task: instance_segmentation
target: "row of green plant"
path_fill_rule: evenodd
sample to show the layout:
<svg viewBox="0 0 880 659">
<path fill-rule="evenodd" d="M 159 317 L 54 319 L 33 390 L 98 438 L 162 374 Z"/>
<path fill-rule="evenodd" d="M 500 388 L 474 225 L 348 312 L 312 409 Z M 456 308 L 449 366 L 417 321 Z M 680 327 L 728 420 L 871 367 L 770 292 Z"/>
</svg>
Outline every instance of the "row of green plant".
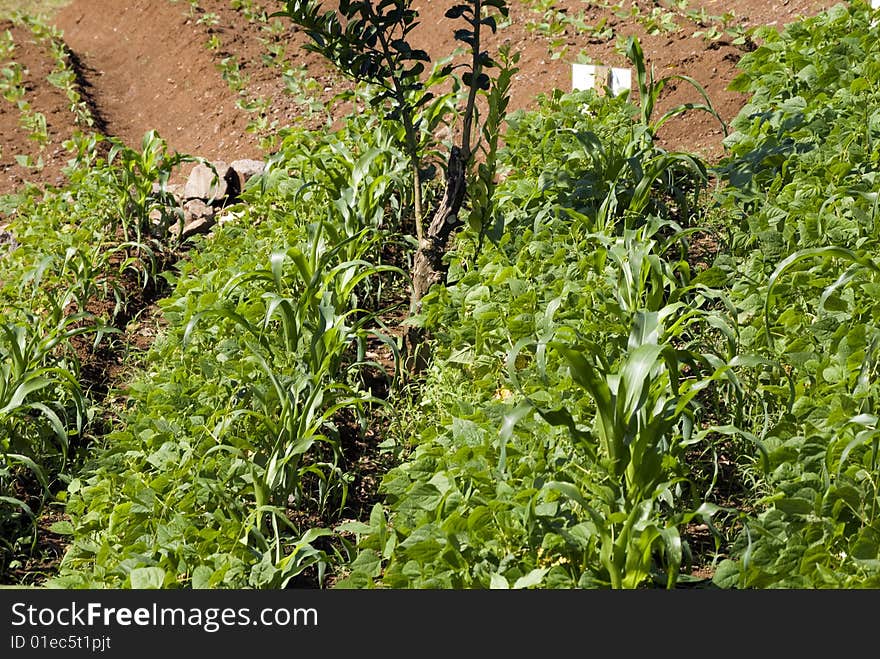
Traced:
<svg viewBox="0 0 880 659">
<path fill-rule="evenodd" d="M 696 559 L 714 569 L 714 586 L 752 588 L 873 587 L 880 575 L 876 392 L 876 246 L 877 28 L 873 11 L 855 1 L 778 32 L 769 28 L 757 34 L 763 46 L 743 59 L 735 89 L 753 94 L 725 142 L 730 155 L 710 172 L 720 184 L 710 200 L 690 206 L 653 207 L 609 184 L 607 163 L 621 162 L 631 190 L 651 190 L 659 200 L 673 198 L 676 185 L 700 188 L 699 166 L 683 168 L 692 176 L 650 178 L 652 169 L 633 157 L 618 160 L 608 156 L 632 141 L 632 133 L 607 137 L 583 112 L 585 105 L 607 131 L 607 109 L 583 97 L 555 97 L 538 113 L 511 117 L 503 158 L 510 170 L 495 198 L 510 198 L 508 234 L 470 260 L 462 243 L 454 283 L 424 301 L 439 344 L 423 398 L 399 424 L 407 459 L 382 482 L 384 498 L 367 523 L 346 524 L 360 550 L 344 585 L 355 587 L 634 587 L 649 581 L 668 586 L 688 579 L 685 567 Z M 693 273 L 683 245 L 703 225 L 716 229 L 716 257 L 709 270 Z M 713 540 L 696 557 L 688 536 L 700 518 Z M 698 164 L 690 155 L 654 154 L 669 173 L 669 159 Z"/>
<path fill-rule="evenodd" d="M 156 287 L 163 264 L 178 245 L 170 238 L 169 225 L 156 220 L 155 210 L 166 207 L 161 189 L 181 157 L 168 155 L 163 140 L 149 132 L 138 152 L 114 141 L 105 160 L 96 156 L 101 137 L 77 137 L 66 143 L 72 159 L 66 173 L 72 184 L 64 189 L 42 191 L 34 185 L 2 199 L 2 211 L 11 218 L 5 229 L 15 240 L 0 260 L 0 307 L 4 311 L 0 329 L 0 521 L 4 538 L 0 561 L 2 575 L 24 567 L 38 546 L 36 518 L 64 501 L 68 484 L 80 463 L 83 450 L 102 433 L 106 417 L 102 405 L 107 384 L 87 374 L 95 352 L 120 348 L 116 338 L 133 312 L 130 301 L 143 289 Z"/>
<path fill-rule="evenodd" d="M 743 58 L 733 88 L 750 94 L 751 100 L 733 123 L 734 131 L 727 140 L 731 155 L 719 170 L 728 183 L 719 205 L 729 222 L 733 261 L 719 271 L 731 280 L 730 293 L 737 306 L 743 344 L 773 364 L 755 383 L 755 401 L 742 427 L 762 443 L 766 462 L 756 511 L 738 540 L 737 561 L 723 564 L 719 581 L 743 587 L 875 587 L 880 581 L 880 522 L 878 518 L 877 351 L 878 346 L 876 289 L 880 254 L 877 236 L 877 174 L 880 101 L 876 11 L 860 0 L 836 5 L 824 13 L 789 26 L 783 33 L 765 29 L 756 34 L 762 46 Z"/>
<path fill-rule="evenodd" d="M 204 27 L 207 34 L 206 48 L 219 56 L 216 66 L 229 89 L 239 96 L 235 105 L 252 116 L 245 130 L 257 136 L 262 150 L 272 152 L 278 147 L 277 136 L 279 129 L 279 120 L 272 117 L 270 100 L 266 97 L 252 94 L 250 90 L 250 77 L 242 71 L 242 65 L 237 56 L 226 51 L 220 33 L 229 26 L 221 26 L 221 16 L 216 11 L 207 11 L 195 0 L 190 3 L 186 14 L 195 19 L 195 23 Z M 287 51 L 284 35 L 284 24 L 277 18 L 270 18 L 266 9 L 251 0 L 231 0 L 229 6 L 248 22 L 258 26 L 262 36 L 258 38 L 265 51 L 261 57 L 261 63 L 268 67 L 280 69 L 285 91 L 298 99 L 307 118 L 323 110 L 323 105 L 314 99 L 319 90 L 317 83 L 305 73 L 304 68 L 293 65 Z"/>
<path fill-rule="evenodd" d="M 77 73 L 71 61 L 71 53 L 64 41 L 61 31 L 48 23 L 46 19 L 42 19 L 29 14 L 20 14 L 14 20 L 20 24 L 28 27 L 35 38 L 37 43 L 43 45 L 49 52 L 53 62 L 53 68 L 47 77 L 48 82 L 65 93 L 69 103 L 69 110 L 74 116 L 75 123 L 86 130 L 94 126 L 95 122 L 90 109 L 80 90 Z"/>
<path fill-rule="evenodd" d="M 51 140 L 45 114 L 34 107 L 27 97 L 26 81 L 29 71 L 15 59 L 15 40 L 11 30 L 6 29 L 0 38 L 0 93 L 6 101 L 15 104 L 19 114 L 19 124 L 27 133 L 29 139 L 35 142 L 38 147 L 37 155 L 30 153 L 14 154 L 15 161 L 22 167 L 40 170 L 45 166 L 43 155 Z M 80 91 L 76 72 L 70 60 L 70 53 L 63 41 L 60 32 L 49 24 L 46 18 L 16 11 L 9 17 L 13 26 L 27 31 L 33 38 L 34 42 L 47 52 L 53 63 L 52 71 L 47 75 L 47 81 L 65 94 L 75 123 L 86 130 L 94 126 L 94 119 L 88 106 Z"/>
<path fill-rule="evenodd" d="M 694 28 L 690 36 L 712 42 L 725 39 L 738 46 L 748 44 L 750 32 L 731 10 L 719 15 L 712 14 L 702 5 L 695 9 L 685 0 L 652 4 L 649 9 L 636 2 L 583 2 L 587 6 L 575 13 L 568 8 L 561 8 L 551 0 L 523 0 L 535 17 L 526 21 L 526 28 L 544 36 L 548 39 L 548 50 L 552 59 L 558 59 L 567 55 L 572 38 L 584 37 L 592 41 L 606 42 L 616 38 L 618 48 L 621 52 L 625 51 L 628 35 L 617 30 L 615 19 L 637 23 L 647 35 L 668 35 L 681 33 L 688 29 Z M 587 49 L 581 48 L 578 55 L 579 59 L 589 58 Z M 590 20 L 587 14 L 601 12 L 597 19 Z"/>
<path fill-rule="evenodd" d="M 174 290 L 160 303 L 169 327 L 145 357 L 141 374 L 131 382 L 119 424 L 70 488 L 71 544 L 54 585 L 66 587 L 101 586 L 283 587 L 309 568 L 323 579 L 325 570 L 340 560 L 321 538 L 331 531 L 309 523 L 307 515 L 341 516 L 347 509 L 353 475 L 349 457 L 373 410 L 385 402 L 371 391 L 377 386 L 366 374 L 374 367 L 367 355 L 368 341 L 387 345 L 392 354 L 397 346 L 383 333 L 377 306 L 383 288 L 399 286 L 400 270 L 378 259 L 386 233 L 379 227 L 398 224 L 395 196 L 408 186 L 402 156 L 380 124 L 366 117 L 334 135 L 291 128 L 263 176 L 252 179 L 235 210 L 238 220 L 223 224 L 170 276 Z M 356 194 L 357 208 L 348 209 L 339 200 Z M 371 182 L 369 191 L 358 188 L 360 179 Z"/>
<path fill-rule="evenodd" d="M 369 521 L 341 525 L 359 551 L 342 586 L 410 588 L 637 587 L 647 581 L 670 587 L 687 579 L 685 569 L 695 561 L 685 530 L 695 519 L 710 523 L 721 509 L 715 499 L 711 457 L 694 463 L 694 456 L 713 454 L 717 402 L 739 394 L 735 324 L 721 294 L 692 272 L 687 260 L 688 237 L 703 221 L 699 198 L 709 179 L 704 163 L 689 154 L 665 152 L 654 145 L 653 132 L 670 116 L 654 117 L 653 106 L 665 82 L 648 73 L 637 41 L 631 39 L 629 53 L 638 72 L 643 106 L 590 92 L 554 93 L 536 111 L 511 114 L 497 162 L 502 180 L 495 189 L 496 212 L 504 217 L 504 233 L 485 243 L 472 228 L 458 236 L 449 285 L 426 295 L 422 321 L 435 338 L 434 360 L 418 400 L 394 430 L 406 458 L 382 480 L 383 502 L 374 508 Z"/>
<path fill-rule="evenodd" d="M 11 30 L 6 30 L 0 37 L 0 54 L 3 58 L 0 62 L 0 93 L 5 101 L 14 105 L 17 111 L 21 128 L 27 132 L 28 138 L 38 145 L 38 153 L 36 158 L 30 153 L 14 154 L 16 162 L 23 167 L 42 169 L 44 165 L 42 153 L 49 141 L 48 129 L 45 115 L 32 107 L 31 102 L 26 98 L 27 94 L 25 80 L 29 72 L 26 67 L 15 60 L 15 41 Z"/>
<path fill-rule="evenodd" d="M 282 586 L 310 567 L 320 581 L 327 566 L 346 562 L 346 546 L 314 543 L 331 529 L 302 525 L 297 517 L 314 510 L 337 517 L 345 512 L 348 484 L 355 476 L 346 470 L 345 456 L 368 420 L 368 408 L 381 404 L 364 374 L 367 338 L 384 343 L 392 356 L 400 347 L 383 334 L 377 312 L 385 298 L 401 300 L 400 269 L 366 256 L 412 249 L 402 235 L 413 222 L 414 185 L 430 201 L 431 173 L 427 169 L 433 133 L 453 93 L 431 99 L 410 79 L 405 92 L 394 96 L 380 89 L 366 90 L 359 102 L 381 109 L 387 101 L 400 109 L 388 117 L 371 113 L 349 119 L 341 130 L 326 134 L 291 128 L 265 174 L 252 180 L 244 194 L 240 220 L 218 228 L 208 245 L 183 266 L 173 294 L 162 303 L 170 330 L 147 357 L 143 381 L 132 383 L 131 411 L 123 415 L 123 429 L 109 434 L 108 443 L 71 487 L 72 542 L 56 586 L 111 585 Z M 421 67 L 398 71 L 396 61 L 388 60 L 389 76 L 419 77 Z M 481 55 L 469 89 L 484 85 L 479 70 L 492 64 Z M 418 58 L 397 43 L 402 62 Z M 398 123 L 403 113 L 412 113 L 405 128 Z M 423 100 L 410 107 L 410 95 Z"/>
</svg>

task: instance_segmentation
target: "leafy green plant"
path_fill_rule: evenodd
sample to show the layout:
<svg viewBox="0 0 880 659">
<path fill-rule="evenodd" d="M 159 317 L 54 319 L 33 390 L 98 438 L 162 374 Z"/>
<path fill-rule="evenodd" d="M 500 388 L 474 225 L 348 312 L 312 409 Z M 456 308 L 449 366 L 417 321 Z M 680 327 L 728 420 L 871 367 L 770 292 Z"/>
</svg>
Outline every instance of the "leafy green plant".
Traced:
<svg viewBox="0 0 880 659">
<path fill-rule="evenodd" d="M 315 442 L 327 442 L 337 451 L 336 442 L 324 434 L 327 423 L 340 410 L 347 407 L 362 408 L 365 404 L 382 402 L 374 398 L 360 396 L 355 390 L 335 380 L 352 340 L 363 340 L 365 327 L 372 319 L 372 314 L 363 314 L 349 326 L 348 317 L 359 310 L 347 306 L 361 280 L 381 272 L 395 270 L 389 266 L 371 266 L 360 260 L 345 261 L 333 267 L 331 263 L 348 242 L 363 240 L 365 233 L 355 235 L 326 250 L 323 246 L 323 234 L 320 226 L 313 230 L 313 241 L 306 252 L 295 249 L 291 255 L 295 276 L 293 284 L 284 281 L 285 253 L 272 254 L 270 269 L 250 272 L 232 278 L 219 297 L 227 301 L 240 286 L 258 282 L 273 284 L 275 291 L 265 293 L 266 311 L 261 324 L 257 325 L 225 306 L 198 314 L 187 324 L 183 340 L 186 346 L 188 337 L 203 318 L 214 314 L 227 315 L 259 343 L 246 343 L 249 352 L 273 385 L 269 391 L 252 393 L 262 411 L 245 413 L 262 427 L 251 436 L 265 436 L 266 443 L 253 448 L 254 483 L 257 509 L 287 501 L 289 496 L 300 496 L 301 458 Z M 279 320 L 281 330 L 281 348 L 290 353 L 301 355 L 301 366 L 291 375 L 277 374 L 270 365 L 272 348 L 265 335 Z M 308 471 L 321 474 L 317 466 L 309 464 Z M 292 288 L 296 292 L 293 297 L 286 292 Z"/>
<path fill-rule="evenodd" d="M 62 32 L 39 17 L 29 14 L 21 14 L 20 19 L 21 23 L 26 25 L 31 31 L 36 39 L 47 46 L 55 64 L 53 69 L 47 76 L 47 80 L 53 85 L 64 91 L 70 104 L 69 108 L 78 124 L 89 127 L 94 126 L 94 118 L 80 91 L 74 70 L 71 65 L 70 58 L 70 52 L 63 40 Z"/>
<path fill-rule="evenodd" d="M 876 336 L 871 319 L 875 311 L 870 292 L 876 279 L 875 200 L 864 163 L 873 162 L 876 150 L 868 117 L 876 105 L 872 53 L 876 47 L 876 27 L 865 4 L 853 3 L 792 25 L 782 32 L 759 30 L 754 35 L 762 44 L 742 58 L 742 72 L 732 86 L 752 93 L 752 100 L 732 123 L 733 131 L 727 141 L 731 154 L 718 170 L 729 184 L 718 198 L 724 209 L 738 219 L 732 241 L 740 260 L 731 288 L 745 345 L 775 366 L 744 383 L 758 401 L 750 404 L 740 427 L 760 439 L 765 467 L 757 482 L 753 514 L 743 518 L 732 559 L 720 563 L 715 583 L 725 587 L 864 587 L 876 583 L 875 467 L 872 449 Z"/>
<path fill-rule="evenodd" d="M 217 66 L 221 73 L 223 79 L 232 91 L 241 93 L 246 90 L 249 80 L 247 75 L 242 73 L 237 57 L 232 54 L 221 59 Z"/>
<path fill-rule="evenodd" d="M 637 232 L 629 231 L 607 250 L 615 269 L 616 310 L 624 324 L 633 322 L 626 344 L 616 363 L 603 357 L 602 347 L 582 338 L 561 332 L 541 349 L 558 351 L 567 363 L 575 383 L 587 390 L 595 405 L 596 419 L 592 433 L 579 430 L 582 426 L 564 409 L 549 409 L 525 397 L 551 425 L 565 425 L 599 468 L 601 486 L 593 491 L 602 502 L 603 515 L 594 509 L 574 485 L 559 483 L 552 486 L 585 507 L 601 539 L 600 557 L 612 587 L 635 587 L 650 575 L 657 550 L 667 559 L 666 585 L 674 586 L 682 556 L 677 526 L 716 510 L 702 503 L 689 513 L 660 522 L 657 517 L 661 501 L 670 506 L 687 479 L 683 477 L 686 448 L 706 438 L 695 417 L 701 406 L 692 407 L 695 396 L 718 377 L 732 378 L 735 393 L 740 386 L 727 367 L 735 361 L 735 344 L 726 346 L 718 356 L 713 348 L 692 340 L 695 346 L 711 352 L 700 353 L 683 341 L 700 335 L 699 325 L 720 327 L 731 340 L 735 334 L 723 317 L 700 309 L 700 304 L 685 304 L 679 296 L 688 295 L 672 268 L 653 256 L 650 223 Z M 521 349 L 528 344 L 526 338 L 517 344 L 508 359 L 508 368 L 513 371 Z"/>
<path fill-rule="evenodd" d="M 672 34 L 680 31 L 681 27 L 676 21 L 676 13 L 665 9 L 661 7 L 653 7 L 649 15 L 639 15 L 639 21 L 644 27 L 649 35 L 666 34 Z"/>
<path fill-rule="evenodd" d="M 316 47 L 357 68 L 346 72 L 362 82 L 347 98 L 366 111 L 312 132 L 302 122 L 275 132 L 263 99 L 242 93 L 239 104 L 277 149 L 232 210 L 239 221 L 218 224 L 210 240 L 194 239 L 186 259 L 161 274 L 172 287 L 160 304 L 167 329 L 138 360 L 143 369 L 105 400 L 89 400 L 78 361 L 108 331 L 101 322 L 127 316 L 127 285 L 154 282 L 169 257 L 169 230 L 177 215 L 162 216 L 169 173 L 180 163 L 154 134 L 134 151 L 92 135 L 71 136 L 70 188 L 3 199 L 0 208 L 15 208 L 14 245 L 0 260 L 0 361 L 8 378 L 0 386 L 2 532 L 7 567 L 34 543 L 38 509 L 56 495 L 67 503 L 69 548 L 54 587 L 279 588 L 319 583 L 332 571 L 342 588 L 588 588 L 705 586 L 707 569 L 720 587 L 870 587 L 878 582 L 877 287 L 877 34 L 872 15 L 861 1 L 787 28 L 756 33 L 762 46 L 744 57 L 736 89 L 753 95 L 725 142 L 730 154 L 718 167 L 660 148 L 657 137 L 674 115 L 694 109 L 719 118 L 703 89 L 686 77 L 654 78 L 635 39 L 622 42 L 638 76 L 639 99 L 556 91 L 539 100 L 538 110 L 505 115 L 517 56 L 501 48 L 497 62 L 485 54 L 486 33 L 507 20 L 505 3 L 465 3 L 448 8 L 464 50 L 428 69 L 406 43 L 418 18 L 408 2 L 342 3 L 332 17 L 312 3 L 285 3 L 315 18 Z M 400 339 L 385 331 L 387 304 L 399 304 L 406 279 L 398 266 L 430 240 L 436 258 L 413 317 L 433 357 L 405 390 L 374 353 L 400 358 Z M 351 452 L 376 436 L 394 459 L 368 517 L 352 504 L 357 475 Z M 732 19 L 689 10 L 684 0 L 646 11 L 643 5 L 602 3 L 607 10 L 658 24 L 691 16 L 708 39 L 722 36 Z M 236 0 L 228 4 L 263 27 L 267 61 L 281 65 L 283 30 L 254 1 Z M 697 90 L 698 100 L 655 117 L 662 93 L 681 81 Z M 109 420 L 86 463 L 73 474 L 73 450 L 86 441 L 96 417 Z M 302 71 L 286 67 L 289 90 L 320 111 L 318 94 Z M 577 28 L 579 17 L 541 2 L 557 34 Z M 439 143 L 433 133 L 453 116 L 462 124 L 459 144 Z M 245 93 L 247 81 L 233 58 L 224 63 L 230 85 Z M 9 64 L 5 89 L 16 102 L 25 78 Z M 377 393 L 376 374 L 387 374 L 394 398 Z M 421 245 L 407 234 L 416 217 L 424 220 Z M 59 67 L 52 79 L 66 88 L 71 77 Z M 192 0 L 192 17 L 212 18 Z M 107 308 L 100 320 L 86 311 Z"/>
<path fill-rule="evenodd" d="M 14 103 L 19 103 L 23 98 L 25 91 L 22 83 L 25 74 L 25 70 L 22 65 L 16 62 L 11 62 L 7 66 L 0 70 L 0 90 L 7 101 Z"/>
<path fill-rule="evenodd" d="M 116 191 L 116 213 L 111 222 L 111 229 L 120 228 L 124 241 L 132 241 L 136 244 L 148 243 L 150 239 L 168 241 L 170 227 L 176 224 L 182 228 L 182 213 L 175 212 L 176 205 L 166 187 L 174 169 L 183 163 L 196 161 L 197 158 L 180 153 L 168 154 L 167 142 L 152 130 L 144 134 L 140 150 L 131 149 L 118 140 L 110 139 L 112 145 L 107 156 L 108 170 L 111 184 Z M 152 216 L 154 212 L 159 215 L 155 222 Z"/>
<path fill-rule="evenodd" d="M 207 25 L 209 28 L 218 25 L 220 21 L 219 17 L 216 13 L 212 12 L 205 12 L 195 21 L 199 24 Z"/>
<path fill-rule="evenodd" d="M 488 92 L 492 83 L 487 71 L 497 66 L 482 46 L 483 29 L 498 30 L 495 15 L 484 15 L 484 10 L 493 9 L 503 17 L 509 13 L 503 0 L 455 5 L 446 12 L 447 18 L 463 20 L 468 27 L 455 31 L 455 38 L 466 46 L 471 58 L 461 79 L 468 91 L 462 114 L 461 142 L 449 151 L 444 194 L 427 229 L 423 226 L 421 158 L 422 154 L 417 133 L 420 122 L 434 95 L 421 80 L 428 57 L 424 51 L 412 48 L 406 39 L 417 24 L 417 13 L 411 8 L 409 0 L 387 0 L 374 6 L 372 2 L 343 2 L 337 11 L 322 12 L 319 3 L 290 1 L 286 10 L 275 15 L 289 17 L 307 33 L 313 42 L 306 47 L 324 55 L 347 75 L 372 83 L 380 90 L 370 101 L 378 110 L 388 104 L 387 117 L 400 123 L 403 129 L 404 148 L 409 158 L 413 181 L 413 210 L 417 246 L 412 272 L 411 314 L 419 314 L 422 299 L 432 285 L 441 281 L 446 270 L 443 260 L 450 234 L 463 223 L 458 217 L 466 191 L 466 176 L 475 144 L 476 101 L 478 94 Z M 415 367 L 423 361 L 417 355 L 421 342 L 414 328 L 407 339 Z M 452 67 L 445 67 L 440 78 L 452 73 Z"/>
</svg>

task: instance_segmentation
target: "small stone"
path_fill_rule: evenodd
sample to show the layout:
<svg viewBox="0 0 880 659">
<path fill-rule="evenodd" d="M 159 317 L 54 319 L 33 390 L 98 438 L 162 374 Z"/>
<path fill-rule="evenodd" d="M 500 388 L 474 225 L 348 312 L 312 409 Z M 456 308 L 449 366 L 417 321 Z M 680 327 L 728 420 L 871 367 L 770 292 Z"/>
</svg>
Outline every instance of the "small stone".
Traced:
<svg viewBox="0 0 880 659">
<path fill-rule="evenodd" d="M 216 173 L 206 164 L 200 163 L 193 169 L 184 187 L 183 196 L 184 200 L 201 199 L 210 203 L 221 200 L 228 195 L 228 176 L 230 169 L 225 162 L 219 161 L 213 163 Z"/>
<path fill-rule="evenodd" d="M 213 221 L 215 211 L 213 207 L 201 199 L 191 199 L 184 204 L 184 223 L 187 224 L 192 221 L 200 219 L 209 219 Z"/>
<path fill-rule="evenodd" d="M 182 239 L 186 239 L 197 234 L 207 234 L 214 224 L 213 219 L 203 217 L 195 219 L 184 226 L 182 233 Z"/>
</svg>

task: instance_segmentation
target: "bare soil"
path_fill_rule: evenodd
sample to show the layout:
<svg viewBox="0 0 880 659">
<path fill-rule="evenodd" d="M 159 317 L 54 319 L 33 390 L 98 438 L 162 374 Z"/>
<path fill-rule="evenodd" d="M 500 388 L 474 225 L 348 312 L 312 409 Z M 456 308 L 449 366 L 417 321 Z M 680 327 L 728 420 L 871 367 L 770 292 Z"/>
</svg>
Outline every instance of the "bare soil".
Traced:
<svg viewBox="0 0 880 659">
<path fill-rule="evenodd" d="M 304 114 L 303 103 L 286 90 L 279 68 L 266 65 L 269 45 L 284 45 L 288 64 L 305 68 L 318 84 L 315 94 L 325 102 L 350 83 L 317 55 L 301 49 L 307 38 L 287 22 L 282 33 L 268 31 L 266 23 L 249 20 L 227 0 L 200 0 L 197 10 L 180 0 L 73 0 L 54 17 L 54 24 L 61 30 L 101 130 L 136 149 L 146 131 L 156 129 L 174 151 L 223 160 L 266 157 L 260 139 Z M 510 20 L 487 44 L 491 53 L 504 42 L 520 53 L 519 70 L 512 84 L 510 110 L 534 107 L 538 95 L 571 88 L 571 66 L 579 52 L 593 62 L 614 66 L 630 65 L 617 46 L 627 36 L 636 35 L 657 78 L 685 73 L 703 86 L 721 117 L 730 122 L 746 101 L 745 95 L 726 89 L 737 73 L 737 63 L 750 44 L 735 45 L 728 34 L 711 41 L 693 33 L 708 28 L 678 14 L 676 31 L 650 34 L 644 22 L 579 0 L 559 0 L 553 8 L 572 17 L 583 11 L 586 23 L 597 26 L 603 18 L 615 34 L 609 39 L 578 32 L 569 24 L 553 46 L 548 34 L 529 26 L 541 18 L 526 0 L 511 0 Z M 64 180 L 61 170 L 69 157 L 61 145 L 76 129 L 63 94 L 45 81 L 51 66 L 46 50 L 33 42 L 26 29 L 3 23 L 0 31 L 10 27 L 17 45 L 14 58 L 27 68 L 27 97 L 33 107 L 47 115 L 51 142 L 41 151 L 46 165 L 41 171 L 27 171 L 16 163 L 14 155 L 39 152 L 19 124 L 18 109 L 5 100 L 0 101 L 0 193 L 15 191 L 26 179 L 41 185 L 61 185 Z M 691 0 L 688 9 L 705 9 L 709 16 L 733 13 L 730 25 L 779 27 L 833 5 L 833 0 Z M 721 125 L 705 112 L 690 112 L 665 124 L 658 137 L 665 148 L 692 151 L 712 160 L 723 155 Z M 455 22 L 443 16 L 453 0 L 415 0 L 423 24 L 413 34 L 413 43 L 437 59 L 451 54 L 458 44 L 453 40 Z M 690 85 L 677 81 L 668 85 L 661 98 L 658 114 L 678 104 L 702 100 Z M 238 100 L 268 100 L 268 130 L 247 130 L 254 116 L 237 105 Z M 225 58 L 234 58 L 248 83 L 240 94 L 224 80 L 220 69 Z M 645 17 L 656 7 L 670 7 L 645 0 L 630 0 Z M 283 2 L 264 0 L 255 4 L 269 13 L 283 8 Z M 338 118 L 354 110 L 342 101 L 332 108 Z M 208 48 L 209 39 L 215 39 L 215 49 Z"/>
<path fill-rule="evenodd" d="M 28 180 L 39 184 L 60 185 L 65 182 L 61 170 L 68 157 L 61 143 L 69 138 L 75 128 L 73 114 L 69 111 L 67 98 L 63 92 L 47 82 L 46 77 L 52 71 L 53 65 L 50 54 L 45 47 L 36 43 L 28 27 L 14 25 L 8 21 L 0 21 L 0 34 L 10 31 L 16 45 L 13 55 L 14 61 L 21 65 L 25 71 L 24 80 L 25 97 L 34 110 L 41 112 L 45 116 L 49 143 L 43 148 L 29 136 L 29 131 L 22 125 L 20 109 L 11 101 L 0 97 L 0 193 L 12 192 L 18 189 Z M 43 171 L 34 171 L 18 164 L 14 156 L 30 154 L 35 160 L 41 155 L 45 164 Z M 9 60 L 0 62 L 0 68 L 9 65 Z"/>
</svg>

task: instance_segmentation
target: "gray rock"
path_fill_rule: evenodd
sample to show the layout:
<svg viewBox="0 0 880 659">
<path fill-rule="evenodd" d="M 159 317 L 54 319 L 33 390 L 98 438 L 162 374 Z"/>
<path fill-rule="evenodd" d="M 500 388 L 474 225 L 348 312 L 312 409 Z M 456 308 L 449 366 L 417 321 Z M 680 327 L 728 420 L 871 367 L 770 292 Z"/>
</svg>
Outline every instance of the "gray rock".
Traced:
<svg viewBox="0 0 880 659">
<path fill-rule="evenodd" d="M 172 195 L 176 200 L 181 201 L 184 195 L 184 184 L 166 184 L 166 192 Z"/>
<path fill-rule="evenodd" d="M 191 199 L 185 203 L 183 207 L 184 215 L 184 224 L 200 219 L 208 219 L 213 221 L 215 213 L 215 208 L 201 199 Z"/>
<path fill-rule="evenodd" d="M 193 220 L 185 225 L 181 235 L 184 240 L 196 234 L 204 234 L 208 233 L 214 224 L 213 218 L 202 217 Z"/>
<path fill-rule="evenodd" d="M 228 196 L 233 196 L 241 190 L 230 190 L 230 181 L 234 182 L 233 187 L 238 183 L 236 174 L 224 161 L 212 162 L 217 174 L 207 165 L 202 163 L 197 164 L 192 171 L 184 187 L 183 194 L 183 200 L 201 199 L 209 203 L 220 202 Z"/>
</svg>

